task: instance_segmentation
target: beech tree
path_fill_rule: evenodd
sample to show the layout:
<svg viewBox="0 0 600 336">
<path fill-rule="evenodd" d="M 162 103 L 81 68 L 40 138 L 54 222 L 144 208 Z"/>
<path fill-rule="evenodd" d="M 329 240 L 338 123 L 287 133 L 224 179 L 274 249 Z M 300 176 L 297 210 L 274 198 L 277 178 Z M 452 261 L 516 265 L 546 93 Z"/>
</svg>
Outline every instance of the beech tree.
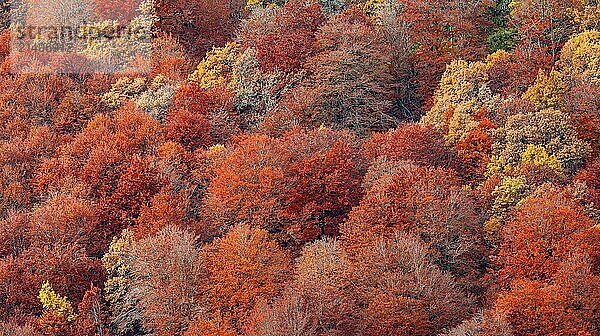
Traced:
<svg viewBox="0 0 600 336">
<path fill-rule="evenodd" d="M 299 70 L 306 59 L 315 53 L 315 34 L 317 29 L 324 20 L 320 5 L 315 1 L 309 2 L 292 0 L 285 3 L 272 22 L 272 27 L 268 28 L 271 32 L 265 35 L 249 38 L 257 40 L 251 45 L 257 49 L 257 57 L 263 71 L 269 71 L 278 70 L 286 72 Z"/>
<path fill-rule="evenodd" d="M 516 210 L 514 219 L 508 222 L 503 229 L 503 240 L 498 256 L 502 267 L 498 274 L 501 283 L 506 284 L 513 279 L 524 279 L 546 281 L 553 279 L 562 262 L 566 262 L 571 254 L 578 250 L 584 255 L 588 254 L 590 258 L 597 258 L 593 245 L 589 245 L 598 234 L 598 230 L 594 228 L 595 224 L 569 196 L 553 188 L 542 188 L 525 200 Z"/>
<path fill-rule="evenodd" d="M 360 317 L 348 291 L 348 286 L 350 281 L 348 260 L 338 241 L 326 239 L 305 246 L 296 266 L 296 272 L 291 289 L 287 291 L 273 303 L 264 302 L 255 308 L 250 321 L 249 334 L 254 335 L 279 335 L 302 334 L 319 335 L 340 334 L 359 335 L 362 329 Z"/>
<path fill-rule="evenodd" d="M 563 111 L 568 114 L 579 138 L 590 144 L 592 151 L 590 155 L 590 159 L 597 158 L 600 153 L 600 142 L 598 141 L 600 133 L 600 129 L 598 121 L 600 116 L 597 112 L 600 105 L 600 101 L 598 93 L 600 90 L 600 86 L 583 84 L 579 86 L 575 86 L 571 88 L 565 93 Z"/>
<path fill-rule="evenodd" d="M 69 298 L 73 305 L 78 304 L 82 299 L 91 282 L 98 283 L 102 280 L 103 273 L 99 261 L 86 255 L 85 250 L 79 246 L 72 244 L 49 246 L 40 246 L 36 244 L 24 251 L 17 257 L 7 257 L 2 260 L 0 266 L 0 286 L 1 308 L 0 315 L 5 319 L 10 316 L 21 319 L 28 317 L 40 316 L 42 312 L 42 306 L 38 299 L 39 290 L 44 282 L 51 283 L 54 290 Z"/>
<path fill-rule="evenodd" d="M 359 256 L 351 265 L 352 290 L 364 315 L 363 320 L 366 335 L 403 335 L 426 334 L 438 332 L 441 328 L 453 326 L 471 313 L 473 303 L 470 298 L 459 289 L 452 276 L 442 271 L 427 258 L 428 250 L 422 242 L 406 233 L 395 233 L 386 238 L 377 239 L 373 248 L 360 249 Z M 445 305 L 431 304 L 443 298 Z"/>
<path fill-rule="evenodd" d="M 498 308 L 506 311 L 508 319 L 515 330 L 514 335 L 558 335 L 567 333 L 578 334 L 594 334 L 594 325 L 586 318 L 586 314 L 596 315 L 591 312 L 598 307 L 576 307 L 582 304 L 578 301 L 572 302 L 569 297 L 570 293 L 558 286 L 544 284 L 538 281 L 520 280 L 513 283 L 513 289 L 507 294 L 500 297 L 497 302 Z"/>
<path fill-rule="evenodd" d="M 560 49 L 566 40 L 574 31 L 574 27 L 569 14 L 573 9 L 579 8 L 584 3 L 580 1 L 552 1 L 527 0 L 511 3 L 511 20 L 518 28 L 521 39 L 521 43 L 529 49 L 541 48 L 551 55 L 551 62 L 554 62 L 558 57 Z"/>
<path fill-rule="evenodd" d="M 115 1 L 114 0 L 110 1 L 94 1 L 93 6 L 94 14 L 98 16 L 102 20 L 116 20 L 118 19 L 123 21 L 128 20 L 135 16 L 135 12 L 139 4 L 139 0 L 119 0 Z"/>
<path fill-rule="evenodd" d="M 260 69 L 260 63 L 258 62 L 256 48 L 250 47 L 243 52 L 234 66 L 233 73 L 233 81 L 232 85 L 236 93 L 234 103 L 237 111 L 241 118 L 241 122 L 244 128 L 251 129 L 263 121 L 265 116 L 276 104 L 276 97 L 275 88 L 279 81 L 280 77 L 278 73 L 271 74 L 267 74 Z"/>
<path fill-rule="evenodd" d="M 108 310 L 101 294 L 101 289 L 91 284 L 77 308 L 78 314 L 76 321 L 75 320 L 74 334 L 78 336 L 100 336 L 109 335 L 108 324 Z"/>
<path fill-rule="evenodd" d="M 212 1 L 195 1 L 189 2 L 177 0 L 161 0 L 156 2 L 158 20 L 158 28 L 170 35 L 175 36 L 185 47 L 188 53 L 196 56 L 200 56 L 214 46 L 224 45 L 233 35 L 237 24 L 243 15 L 244 1 L 229 1 L 220 3 L 216 3 Z"/>
<path fill-rule="evenodd" d="M 210 217 L 215 224 L 227 227 L 242 222 L 261 227 L 280 235 L 280 240 L 295 243 L 313 240 L 323 235 L 336 235 L 339 223 L 343 220 L 353 204 L 357 203 L 361 193 L 360 184 L 363 167 L 355 139 L 349 132 L 337 132 L 325 129 L 310 131 L 297 131 L 289 133 L 282 139 L 275 139 L 262 135 L 258 135 L 242 138 L 229 154 L 215 164 L 215 175 L 208 188 L 207 205 Z"/>
<path fill-rule="evenodd" d="M 35 195 L 35 185 L 32 180 L 35 170 L 43 161 L 51 156 L 58 145 L 56 137 L 48 126 L 42 126 L 30 125 L 21 118 L 16 118 L 16 120 L 7 122 L 6 136 L 8 137 L 0 146 L 0 152 L 2 156 L 1 165 L 2 169 L 1 173 L 2 179 L 0 186 L 3 191 L 0 201 L 0 208 L 3 213 L 25 209 L 33 206 Z"/>
<path fill-rule="evenodd" d="M 207 148 L 214 144 L 227 142 L 231 136 L 236 133 L 236 122 L 233 112 L 233 95 L 225 88 L 219 87 L 206 91 L 196 84 L 193 83 L 182 87 L 175 94 L 173 107 L 168 112 L 166 119 L 165 131 L 167 139 L 181 144 L 186 150 L 193 151 L 199 148 Z"/>
<path fill-rule="evenodd" d="M 422 117 L 421 122 L 432 126 L 443 134 L 447 143 L 454 146 L 457 150 L 458 158 L 462 160 L 461 174 L 474 178 L 486 170 L 491 157 L 492 137 L 493 130 L 497 127 L 495 120 L 502 119 L 498 112 L 502 103 L 500 97 L 492 93 L 490 79 L 488 71 L 493 65 L 493 58 L 486 63 L 476 62 L 454 61 L 448 65 L 442 77 L 438 88 L 433 98 L 433 107 Z"/>
<path fill-rule="evenodd" d="M 16 323 L 12 322 L 0 322 L 0 336 L 37 336 L 41 335 L 36 329 L 35 327 L 30 324 L 22 325 L 22 326 Z"/>
<path fill-rule="evenodd" d="M 195 245 L 195 238 L 191 233 L 172 227 L 167 227 L 155 235 L 135 242 L 131 249 L 129 262 L 131 269 L 131 290 L 137 301 L 136 305 L 140 310 L 142 323 L 146 330 L 151 330 L 156 335 L 167 335 L 180 334 L 187 329 L 196 312 L 201 309 L 204 277 L 201 270 L 201 262 L 198 250 Z"/>
<path fill-rule="evenodd" d="M 104 230 L 99 215 L 100 210 L 94 203 L 83 199 L 79 199 L 70 195 L 60 195 L 39 206 L 32 214 L 30 227 L 34 235 L 31 239 L 44 244 L 50 245 L 57 244 L 78 243 L 85 247 L 90 255 L 97 255 L 104 249 L 108 239 L 107 234 Z"/>
<path fill-rule="evenodd" d="M 600 159 L 597 158 L 593 161 L 589 162 L 585 169 L 580 170 L 574 178 L 574 180 L 580 182 L 585 183 L 586 189 L 586 201 L 592 203 L 596 208 L 600 201 L 600 187 L 599 183 L 600 171 Z"/>
<path fill-rule="evenodd" d="M 69 142 L 60 148 L 60 154 L 46 160 L 42 164 L 34 181 L 40 193 L 48 193 L 59 190 L 70 191 L 81 197 L 90 197 L 97 200 L 101 218 L 107 238 L 113 236 L 126 225 L 131 225 L 132 220 L 138 216 L 140 203 L 148 202 L 151 196 L 159 190 L 160 185 L 147 161 L 138 157 L 150 154 L 162 140 L 159 122 L 127 103 L 111 117 L 99 113 L 87 124 L 86 128 Z"/>
<path fill-rule="evenodd" d="M 218 336 L 234 336 L 238 334 L 235 331 L 227 322 L 227 321 L 221 318 L 198 318 L 191 323 L 189 329 L 183 335 L 190 336 L 207 336 L 211 335 Z"/>
<path fill-rule="evenodd" d="M 234 331 L 241 332 L 253 308 L 261 299 L 268 300 L 277 296 L 283 289 L 291 274 L 291 261 L 289 257 L 263 229 L 253 228 L 245 224 L 240 224 L 229 231 L 224 237 L 217 239 L 211 244 L 205 247 L 202 254 L 208 273 L 209 290 L 208 295 L 209 312 L 215 317 L 223 319 L 223 323 Z"/>
<path fill-rule="evenodd" d="M 550 187 L 544 187 L 528 198 L 517 208 L 514 219 L 507 224 L 503 232 L 503 242 L 498 255 L 499 269 L 497 273 L 499 284 L 503 290 L 496 303 L 498 309 L 504 312 L 514 329 L 514 335 L 556 335 L 568 333 L 592 334 L 598 319 L 598 301 L 589 281 L 596 280 L 598 256 L 596 247 L 599 234 L 596 223 L 588 217 L 567 192 Z"/>
<path fill-rule="evenodd" d="M 446 66 L 454 59 L 474 60 L 485 55 L 485 39 L 492 24 L 486 15 L 492 5 L 490 1 L 446 1 L 442 4 L 434 4 L 427 1 L 395 0 L 393 1 L 366 1 L 366 3 L 376 4 L 373 9 L 374 13 L 381 22 L 385 38 L 390 46 L 392 67 L 397 91 L 396 109 L 399 115 L 415 120 L 431 107 L 433 94 Z"/>
<path fill-rule="evenodd" d="M 429 246 L 433 262 L 443 269 L 451 272 L 463 283 L 473 291 L 478 292 L 477 279 L 482 276 L 486 250 L 483 244 L 483 232 L 480 224 L 481 220 L 475 211 L 476 205 L 471 195 L 461 187 L 455 175 L 442 169 L 410 166 L 399 166 L 390 173 L 384 174 L 376 180 L 359 205 L 352 210 L 347 221 L 341 226 L 342 238 L 347 251 L 352 258 L 358 258 L 357 253 L 363 248 L 367 248 L 380 236 L 388 237 L 397 231 L 412 232 Z"/>
<path fill-rule="evenodd" d="M 535 83 L 524 93 L 523 98 L 530 101 L 539 109 L 549 109 L 547 108 L 559 109 L 564 105 L 563 96 L 566 89 L 562 76 L 559 72 L 552 70 L 547 76 L 541 69 Z"/>
<path fill-rule="evenodd" d="M 14 1 L 0 1 L 0 336 L 292 336 L 378 336 L 386 335 L 467 336 L 594 336 L 600 331 L 600 113 L 600 3 L 595 0 L 227 0 L 105 0 L 43 2 L 25 1 L 31 11 L 19 26 L 21 12 L 9 11 Z M 75 19 L 90 29 L 73 36 L 78 53 L 17 51 L 24 37 L 42 34 Z M 45 35 L 32 40 L 32 50 L 50 46 Z M 118 64 L 119 72 L 99 66 L 107 57 Z"/>
<path fill-rule="evenodd" d="M 387 159 L 411 161 L 424 166 L 428 166 L 448 168 L 454 168 L 456 163 L 456 154 L 446 146 L 442 134 L 430 126 L 426 126 L 418 124 L 403 124 L 398 127 L 385 133 L 375 134 L 363 145 L 363 152 L 367 158 L 373 160 L 384 155 Z"/>
<path fill-rule="evenodd" d="M 386 130 L 398 122 L 391 112 L 394 92 L 390 70 L 389 52 L 381 34 L 368 18 L 356 8 L 351 8 L 332 18 L 321 27 L 316 37 L 317 54 L 307 60 L 305 67 L 311 74 L 305 84 L 313 96 L 312 108 L 314 112 L 310 117 L 317 125 L 321 123 L 334 126 L 349 128 L 363 133 L 375 130 Z"/>
</svg>

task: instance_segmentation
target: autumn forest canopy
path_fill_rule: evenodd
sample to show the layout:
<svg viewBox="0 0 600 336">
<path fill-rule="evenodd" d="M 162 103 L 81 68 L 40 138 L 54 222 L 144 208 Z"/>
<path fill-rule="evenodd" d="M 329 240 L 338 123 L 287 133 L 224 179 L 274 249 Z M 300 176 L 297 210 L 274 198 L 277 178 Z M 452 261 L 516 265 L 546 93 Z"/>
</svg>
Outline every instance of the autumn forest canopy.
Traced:
<svg viewBox="0 0 600 336">
<path fill-rule="evenodd" d="M 2 0 L 0 12 L 0 336 L 600 336 L 600 1 L 593 0 L 96 0 Z M 66 26 L 70 19 L 83 24 L 63 46 L 50 43 L 59 36 L 26 27 Z M 31 49 L 20 49 L 28 36 Z"/>
</svg>

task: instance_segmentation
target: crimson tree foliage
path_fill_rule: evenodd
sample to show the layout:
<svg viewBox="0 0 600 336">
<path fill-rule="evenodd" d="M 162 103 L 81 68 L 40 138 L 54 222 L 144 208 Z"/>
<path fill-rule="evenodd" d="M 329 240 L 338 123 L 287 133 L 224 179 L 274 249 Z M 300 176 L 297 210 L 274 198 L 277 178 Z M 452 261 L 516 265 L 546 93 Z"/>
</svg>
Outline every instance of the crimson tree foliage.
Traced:
<svg viewBox="0 0 600 336">
<path fill-rule="evenodd" d="M 515 53 L 510 53 L 503 50 L 500 50 L 487 57 L 486 62 L 488 66 L 486 71 L 489 78 L 488 84 L 493 92 L 502 94 L 503 96 L 507 96 L 511 94 L 516 94 L 524 92 L 533 81 L 533 78 L 528 77 L 517 71 L 521 70 L 522 64 L 516 61 Z M 516 81 L 523 79 L 525 77 L 526 79 L 525 83 L 517 83 Z M 527 69 L 528 76 L 531 76 L 532 69 Z"/>
<path fill-rule="evenodd" d="M 536 48 L 551 55 L 550 62 L 556 61 L 561 47 L 568 38 L 575 31 L 571 16 L 573 10 L 581 9 L 584 5 L 585 1 L 562 1 L 552 0 L 548 1 L 534 0 L 524 0 L 524 1 L 513 2 L 511 12 L 511 23 L 518 28 L 520 37 L 520 43 L 524 51 L 528 53 L 528 56 L 533 56 Z"/>
<path fill-rule="evenodd" d="M 125 163 L 136 154 L 142 155 L 150 151 L 161 139 L 158 122 L 141 112 L 134 110 L 132 106 L 128 105 L 117 111 L 113 118 L 103 114 L 98 114 L 87 124 L 86 128 L 68 143 L 61 147 L 58 155 L 45 161 L 39 171 L 36 181 L 41 191 L 45 192 L 58 189 L 61 185 L 68 184 L 73 180 L 78 180 L 88 185 L 90 190 L 86 191 L 96 198 L 108 196 L 115 190 L 120 176 L 126 167 Z"/>
<path fill-rule="evenodd" d="M 61 102 L 54 113 L 53 122 L 54 129 L 60 134 L 74 134 L 80 131 L 96 112 L 103 109 L 100 99 L 96 96 L 76 91 L 73 92 L 68 92 Z"/>
<path fill-rule="evenodd" d="M 231 0 L 221 2 L 206 0 L 185 1 L 181 0 L 157 0 L 156 5 L 156 11 L 159 19 L 158 28 L 166 33 L 175 37 L 185 48 L 189 54 L 199 58 L 213 46 L 224 45 L 234 34 L 237 24 L 244 14 L 243 9 L 245 1 Z"/>
<path fill-rule="evenodd" d="M 151 154 L 162 140 L 159 123 L 148 115 L 136 110 L 131 105 L 125 105 L 112 116 L 97 114 L 77 136 L 59 149 L 57 155 L 44 161 L 34 179 L 40 192 L 47 193 L 59 190 L 70 191 L 82 197 L 90 197 L 97 200 L 105 230 L 112 236 L 125 225 L 131 225 L 133 220 L 139 215 L 140 203 L 147 203 L 159 189 L 161 184 L 148 161 L 139 157 Z"/>
<path fill-rule="evenodd" d="M 190 205 L 181 193 L 179 193 L 168 187 L 165 187 L 151 199 L 150 203 L 141 208 L 139 217 L 136 220 L 136 224 L 133 230 L 138 238 L 147 236 L 156 233 L 162 229 L 171 225 L 179 227 L 186 227 L 190 226 L 188 215 L 186 211 Z"/>
<path fill-rule="evenodd" d="M 576 181 L 585 183 L 586 191 L 586 201 L 590 203 L 595 207 L 598 208 L 600 204 L 600 158 L 590 161 L 586 167 L 578 172 L 574 179 Z"/>
<path fill-rule="evenodd" d="M 21 212 L 18 212 L 7 215 L 0 223 L 0 257 L 16 256 L 31 245 L 31 239 L 32 237 L 30 227 L 30 222 L 28 214 Z"/>
<path fill-rule="evenodd" d="M 95 0 L 93 3 L 93 7 L 94 13 L 101 21 L 108 20 L 118 20 L 121 22 L 125 22 L 132 19 L 136 15 L 136 11 L 141 1 L 139 0 L 117 0 L 101 1 Z"/>
<path fill-rule="evenodd" d="M 271 222 L 281 207 L 281 194 L 285 181 L 282 170 L 277 164 L 278 158 L 274 157 L 271 153 L 275 152 L 275 142 L 270 138 L 263 135 L 253 135 L 239 140 L 237 147 L 216 161 L 214 169 L 214 174 L 210 182 L 206 203 L 206 209 L 209 217 L 215 217 L 215 234 L 225 232 L 227 228 L 239 222 L 247 222 L 267 228 L 273 232 L 280 225 Z"/>
<path fill-rule="evenodd" d="M 339 222 L 344 220 L 352 205 L 356 204 L 361 194 L 362 161 L 359 154 L 355 138 L 349 132 L 338 132 L 323 128 L 312 131 L 296 131 L 286 134 L 281 140 L 262 135 L 254 135 L 241 138 L 226 155 L 214 164 L 214 176 L 210 182 L 206 203 L 208 214 L 218 231 L 241 222 L 262 227 L 273 233 L 277 233 L 282 241 L 297 243 L 313 240 L 323 235 L 336 235 Z"/>
<path fill-rule="evenodd" d="M 590 263 L 589 254 L 578 255 L 572 254 L 570 259 L 562 264 L 556 277 L 550 282 L 539 280 L 520 279 L 512 282 L 510 291 L 506 291 L 500 295 L 496 304 L 498 309 L 503 312 L 513 327 L 514 335 L 594 335 L 598 325 L 598 319 L 599 297 L 594 284 L 599 279 L 598 264 Z"/>
<path fill-rule="evenodd" d="M 91 283 L 100 283 L 103 275 L 102 269 L 98 260 L 87 256 L 84 249 L 74 244 L 57 244 L 53 246 L 43 246 L 35 245 L 24 251 L 17 257 L 10 256 L 0 260 L 0 316 L 4 319 L 10 318 L 23 319 L 37 315 L 41 313 L 41 306 L 37 297 L 39 289 L 45 281 L 52 283 L 55 290 L 65 295 L 76 304 L 80 302 Z"/>
<path fill-rule="evenodd" d="M 5 72 L 7 72 L 8 69 L 5 67 L 9 64 L 4 63 L 9 55 L 10 49 L 10 43 L 12 36 L 11 32 L 8 30 L 4 30 L 0 35 L 0 71 Z M 3 17 L 5 17 L 4 14 Z M 5 7 L 6 9 L 6 4 Z M 5 13 L 8 14 L 10 13 Z"/>
<path fill-rule="evenodd" d="M 264 71 L 280 70 L 285 72 L 299 70 L 306 59 L 314 54 L 315 33 L 324 19 L 319 3 L 315 1 L 290 0 L 281 9 L 277 11 L 273 20 L 268 22 L 263 22 L 267 25 L 262 27 L 255 16 L 253 23 L 249 22 L 245 24 L 247 28 L 242 31 L 241 37 L 245 40 L 244 46 L 256 48 L 258 61 Z"/>
<path fill-rule="evenodd" d="M 2 85 L 0 85 L 0 102 L 6 110 L 2 115 L 3 125 L 3 129 L 10 126 L 10 121 L 20 118 L 29 125 L 40 125 L 49 124 L 52 119 L 52 114 L 68 92 L 76 90 L 77 87 L 75 82 L 67 76 L 55 74 L 44 76 L 38 76 L 34 73 L 6 76 L 2 78 Z M 4 137 L 13 133 L 5 132 Z"/>
<path fill-rule="evenodd" d="M 46 245 L 76 243 L 86 248 L 87 252 L 92 255 L 100 255 L 111 237 L 110 232 L 106 232 L 102 225 L 100 214 L 100 210 L 94 202 L 69 195 L 57 195 L 34 209 L 30 217 L 30 222 L 29 226 L 32 236 L 29 240 Z"/>
<path fill-rule="evenodd" d="M 387 173 L 382 174 L 373 184 L 358 206 L 351 211 L 348 221 L 341 226 L 342 237 L 345 247 L 354 260 L 359 260 L 359 253 L 364 249 L 371 249 L 373 242 L 381 236 L 388 237 L 393 236 L 396 231 L 412 232 L 429 246 L 433 261 L 441 268 L 450 271 L 472 290 L 477 290 L 477 280 L 484 272 L 485 249 L 483 245 L 480 221 L 475 200 L 466 189 L 462 188 L 456 176 L 450 171 L 439 168 L 431 168 L 399 164 Z"/>
<path fill-rule="evenodd" d="M 573 87 L 565 93 L 564 99 L 565 103 L 563 110 L 570 116 L 579 137 L 589 143 L 592 149 L 591 158 L 596 158 L 600 156 L 600 115 L 598 112 L 600 109 L 600 86 L 596 85 L 584 84 Z"/>
<path fill-rule="evenodd" d="M 599 89 L 600 3 L 590 0 L 443 0 L 308 0 L 272 1 L 152 0 L 143 19 L 157 20 L 147 57 L 134 59 L 132 68 L 116 74 L 58 74 L 68 63 L 89 66 L 79 52 L 44 67 L 45 57 L 15 57 L 11 50 L 17 33 L 7 30 L 10 2 L 3 1 L 0 10 L 0 336 L 131 336 L 135 335 L 196 336 L 326 336 L 437 335 L 444 336 L 597 335 L 600 330 L 600 166 Z M 93 20 L 134 18 L 139 0 L 84 0 L 94 7 Z M 73 12 L 75 0 L 49 4 L 34 0 L 44 10 Z M 30 72 L 14 73 L 22 65 Z M 143 65 L 149 73 L 135 73 Z"/>
<path fill-rule="evenodd" d="M 135 225 L 132 230 L 137 238 L 145 237 L 155 233 L 168 226 L 175 226 L 189 229 L 199 235 L 201 239 L 206 239 L 207 235 L 203 231 L 204 227 L 198 221 L 202 198 L 204 194 L 206 179 L 200 176 L 205 167 L 201 159 L 196 158 L 179 144 L 172 142 L 166 142 L 157 149 L 157 154 L 153 164 L 161 180 L 165 182 L 158 193 L 154 194 L 149 202 L 141 206 L 138 216 L 135 220 Z M 204 152 L 198 152 L 200 157 Z"/>
<path fill-rule="evenodd" d="M 587 1 L 526 0 L 512 2 L 509 24 L 517 29 L 519 33 L 516 48 L 514 52 L 515 68 L 519 71 L 511 74 L 513 84 L 528 79 L 532 83 L 535 78 L 536 72 L 540 69 L 547 71 L 554 67 L 554 63 L 558 60 L 562 47 L 572 34 L 580 32 L 588 27 L 590 22 L 597 22 L 597 4 L 593 1 Z"/>
<path fill-rule="evenodd" d="M 127 226 L 131 226 L 138 217 L 143 206 L 149 204 L 153 196 L 158 193 L 165 182 L 160 179 L 158 172 L 147 159 L 139 159 L 134 157 L 129 163 L 129 165 L 120 177 L 119 181 L 116 188 L 108 198 L 106 206 L 110 208 L 112 216 L 118 216 L 118 219 Z"/>
<path fill-rule="evenodd" d="M 505 312 L 509 321 L 514 328 L 515 335 L 536 335 L 593 334 L 599 320 L 598 310 L 600 301 L 590 281 L 597 281 L 599 274 L 598 239 L 600 235 L 597 225 L 570 196 L 567 192 L 550 187 L 543 187 L 527 199 L 517 208 L 513 219 L 505 225 L 503 232 L 503 239 L 498 256 L 499 269 L 497 273 L 499 283 L 503 289 L 496 304 L 499 309 Z"/>
<path fill-rule="evenodd" d="M 498 273 L 500 284 L 507 284 L 514 279 L 524 279 L 544 281 L 549 281 L 555 277 L 562 263 L 568 261 L 571 256 L 579 254 L 588 256 L 593 261 L 599 257 L 597 247 L 598 243 L 596 239 L 600 233 L 593 225 L 597 225 L 570 196 L 553 188 L 543 187 L 527 199 L 516 210 L 513 219 L 507 223 L 503 229 L 502 236 L 503 241 L 498 254 L 498 261 L 501 267 Z"/>
<path fill-rule="evenodd" d="M 509 97 L 523 94 L 535 81 L 540 69 L 546 72 L 550 72 L 554 63 L 544 49 L 533 47 L 517 46 L 517 49 L 510 53 L 500 50 L 488 56 L 487 58 L 489 81 L 490 88 L 495 92 Z"/>
<path fill-rule="evenodd" d="M 42 334 L 38 332 L 34 326 L 30 324 L 20 325 L 18 323 L 10 322 L 0 322 L 0 336 L 41 336 Z"/>
<path fill-rule="evenodd" d="M 78 314 L 74 327 L 73 336 L 100 336 L 109 335 L 108 324 L 108 313 L 101 293 L 101 289 L 91 284 L 89 289 L 87 290 L 77 308 Z"/>
<path fill-rule="evenodd" d="M 3 190 L 0 202 L 2 212 L 24 209 L 32 206 L 35 195 L 34 186 L 32 183 L 32 177 L 42 161 L 51 156 L 55 149 L 58 139 L 48 126 L 28 126 L 24 119 L 17 118 L 14 122 L 9 122 L 7 125 L 10 138 L 3 142 L 0 146 L 1 159 L 0 162 L 2 168 L 0 174 L 1 178 L 0 187 Z"/>
<path fill-rule="evenodd" d="M 410 124 L 403 124 L 396 128 L 385 133 L 375 134 L 363 145 L 363 152 L 366 157 L 371 160 L 384 156 L 391 160 L 398 160 L 411 161 L 418 165 L 448 168 L 454 168 L 456 165 L 456 154 L 446 146 L 442 135 L 432 127 L 409 123 Z"/>
<path fill-rule="evenodd" d="M 200 318 L 195 320 L 191 323 L 189 329 L 183 334 L 186 336 L 235 336 L 239 334 L 231 327 L 227 321 L 220 317 L 216 317 L 208 320 Z"/>
<path fill-rule="evenodd" d="M 172 36 L 165 33 L 161 33 L 154 37 L 152 41 L 152 46 L 153 50 L 150 56 L 150 78 L 154 78 L 159 75 L 163 76 L 178 83 L 186 79 L 193 65 L 193 61 L 187 58 L 184 47 Z"/>
<path fill-rule="evenodd" d="M 236 121 L 232 111 L 232 94 L 225 87 L 217 87 L 206 91 L 196 84 L 192 83 L 179 88 L 175 95 L 172 108 L 168 112 L 165 129 L 167 139 L 181 144 L 186 150 L 193 151 L 200 148 L 206 148 L 217 143 L 222 144 L 228 141 L 231 136 L 236 133 Z"/>
<path fill-rule="evenodd" d="M 570 279 L 571 281 L 548 284 L 544 282 L 532 280 L 516 280 L 512 285 L 511 291 L 501 295 L 497 302 L 497 307 L 505 313 L 514 331 L 514 335 L 594 335 L 598 319 L 598 295 L 589 281 L 598 281 L 598 275 L 590 272 L 584 268 L 584 272 L 588 271 L 583 278 Z M 578 269 L 583 265 L 577 265 Z"/>
<path fill-rule="evenodd" d="M 478 125 L 477 128 L 469 132 L 464 140 L 459 141 L 456 146 L 460 160 L 463 165 L 459 171 L 464 172 L 464 174 L 476 179 L 479 176 L 483 175 L 487 169 L 491 159 L 493 141 L 490 132 L 496 126 L 490 121 L 486 119 Z"/>
</svg>

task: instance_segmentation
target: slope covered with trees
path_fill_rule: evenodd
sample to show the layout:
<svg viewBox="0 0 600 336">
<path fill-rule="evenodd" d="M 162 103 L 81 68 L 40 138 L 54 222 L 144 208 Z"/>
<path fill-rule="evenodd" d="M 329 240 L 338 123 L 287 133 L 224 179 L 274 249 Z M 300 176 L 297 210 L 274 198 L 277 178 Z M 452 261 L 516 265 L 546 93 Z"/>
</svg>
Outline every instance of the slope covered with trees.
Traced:
<svg viewBox="0 0 600 336">
<path fill-rule="evenodd" d="M 600 2 L 589 0 L 443 0 L 248 0 L 148 0 L 136 1 L 97 1 L 89 15 L 98 20 L 116 18 L 151 24 L 152 39 L 133 46 L 150 50 L 146 58 L 128 58 L 121 45 L 108 43 L 86 48 L 78 57 L 42 66 L 33 61 L 25 72 L 13 70 L 24 62 L 11 53 L 10 1 L 3 1 L 0 46 L 0 336 L 417 336 L 600 336 Z M 102 51 L 121 57 L 125 68 L 115 73 L 62 73 L 66 63 L 89 58 Z M 76 11 L 85 1 L 56 0 L 46 10 Z"/>
</svg>

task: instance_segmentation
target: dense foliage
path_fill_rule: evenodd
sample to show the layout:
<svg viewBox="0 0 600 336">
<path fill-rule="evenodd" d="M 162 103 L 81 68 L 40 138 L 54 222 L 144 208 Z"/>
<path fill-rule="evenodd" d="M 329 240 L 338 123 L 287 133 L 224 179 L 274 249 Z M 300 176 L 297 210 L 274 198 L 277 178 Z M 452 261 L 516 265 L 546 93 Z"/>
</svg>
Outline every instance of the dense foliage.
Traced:
<svg viewBox="0 0 600 336">
<path fill-rule="evenodd" d="M 142 2 L 97 0 L 97 18 L 120 16 L 154 23 L 146 73 L 126 69 L 114 74 L 60 74 L 61 64 L 50 70 L 13 73 L 10 49 L 9 2 L 3 2 L 0 65 L 0 336 L 339 336 L 348 335 L 381 336 L 600 336 L 600 2 L 591 0 L 309 0 L 267 1 L 162 0 Z M 72 7 L 74 1 L 56 0 L 62 11 Z M 99 46 L 120 55 L 118 46 Z"/>
</svg>

